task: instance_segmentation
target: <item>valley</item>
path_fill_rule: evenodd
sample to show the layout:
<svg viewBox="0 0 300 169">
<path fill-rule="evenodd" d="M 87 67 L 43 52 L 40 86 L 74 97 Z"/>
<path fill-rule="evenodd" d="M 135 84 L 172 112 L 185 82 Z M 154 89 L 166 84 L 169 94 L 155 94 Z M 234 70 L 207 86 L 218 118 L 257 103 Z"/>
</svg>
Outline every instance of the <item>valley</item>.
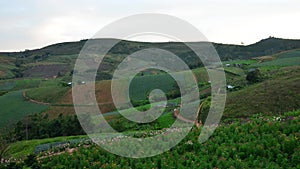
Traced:
<svg viewBox="0 0 300 169">
<path fill-rule="evenodd" d="M 300 40 L 293 40 L 274 38 L 268 38 L 254 44 L 246 46 L 239 45 L 213 44 L 221 58 L 226 76 L 227 96 L 225 108 L 221 121 L 216 131 L 208 141 L 202 144 L 196 142 L 203 127 L 194 126 L 188 136 L 180 143 L 169 151 L 157 156 L 143 159 L 129 159 L 112 154 L 100 148 L 87 137 L 78 120 L 74 108 L 72 94 L 73 83 L 77 85 L 90 85 L 80 82 L 72 82 L 73 68 L 79 52 L 86 40 L 56 44 L 39 49 L 20 52 L 0 52 L 0 123 L 2 147 L 0 145 L 0 161 L 0 168 L 11 167 L 32 167 L 36 165 L 45 168 L 73 168 L 77 165 L 81 168 L 148 168 L 166 168 L 171 166 L 180 167 L 200 168 L 298 168 L 300 163 L 300 127 Z M 159 43 L 152 43 L 128 41 L 122 41 L 112 49 L 105 58 L 97 73 L 95 87 L 95 95 L 100 109 L 106 121 L 117 131 L 129 136 L 143 138 L 162 132 L 171 126 L 176 119 L 174 115 L 174 109 L 180 108 L 181 101 L 178 87 L 175 80 L 167 73 L 157 70 L 144 70 L 135 76 L 129 88 L 130 100 L 135 109 L 142 111 L 150 110 L 149 93 L 156 88 L 164 91 L 168 99 L 166 107 L 159 107 L 163 112 L 161 116 L 153 122 L 140 124 L 132 122 L 120 115 L 113 102 L 111 91 L 111 79 L 115 68 L 127 55 L 144 48 L 155 47 L 171 51 L 179 56 L 191 69 L 197 82 L 200 100 L 203 105 L 201 113 L 198 118 L 204 123 L 210 107 L 211 97 L 211 83 L 206 70 L 202 63 L 184 44 L 175 42 Z M 88 120 L 93 127 L 100 128 L 102 124 L 96 121 L 96 117 Z M 132 112 L 133 108 L 123 108 L 126 113 Z M 158 106 L 162 103 L 158 100 L 153 104 Z M 200 45 L 205 42 L 192 42 Z M 186 72 L 176 72 L 182 75 Z"/>
</svg>

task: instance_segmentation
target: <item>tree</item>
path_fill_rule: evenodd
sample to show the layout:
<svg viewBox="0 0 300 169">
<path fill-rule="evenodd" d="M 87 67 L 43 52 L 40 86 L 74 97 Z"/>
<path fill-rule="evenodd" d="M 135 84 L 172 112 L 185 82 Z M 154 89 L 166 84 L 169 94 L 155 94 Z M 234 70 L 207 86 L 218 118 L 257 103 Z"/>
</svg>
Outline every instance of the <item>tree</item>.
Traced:
<svg viewBox="0 0 300 169">
<path fill-rule="evenodd" d="M 63 75 L 64 74 L 59 71 L 57 74 L 57 77 L 62 77 Z"/>
<path fill-rule="evenodd" d="M 251 69 L 248 73 L 246 77 L 246 80 L 250 82 L 251 83 L 256 83 L 261 81 L 262 80 L 261 78 L 261 74 L 259 69 Z"/>
<path fill-rule="evenodd" d="M 5 136 L 4 132 L 2 131 L 0 131 L 0 164 L 2 160 L 9 149 L 10 148 L 9 143 L 9 142 Z"/>
</svg>

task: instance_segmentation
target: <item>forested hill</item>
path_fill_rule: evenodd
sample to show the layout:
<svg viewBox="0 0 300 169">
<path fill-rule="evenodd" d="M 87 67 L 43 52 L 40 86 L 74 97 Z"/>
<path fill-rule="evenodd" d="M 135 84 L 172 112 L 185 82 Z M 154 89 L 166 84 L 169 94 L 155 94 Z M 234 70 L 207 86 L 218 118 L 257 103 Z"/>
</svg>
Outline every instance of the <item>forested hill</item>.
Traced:
<svg viewBox="0 0 300 169">
<path fill-rule="evenodd" d="M 264 39 L 256 43 L 247 46 L 233 45 L 219 44 L 215 43 L 214 45 L 222 60 L 235 59 L 249 59 L 253 57 L 268 55 L 270 55 L 284 51 L 294 49 L 300 48 L 300 40 L 283 39 L 271 37 L 270 38 Z"/>
<path fill-rule="evenodd" d="M 231 45 L 227 44 L 213 43 L 222 60 L 235 59 L 248 59 L 254 57 L 274 54 L 279 52 L 293 49 L 300 48 L 300 40 L 283 39 L 271 37 L 250 45 L 245 46 L 241 45 Z M 40 56 L 41 57 L 45 56 L 66 55 L 78 54 L 84 45 L 87 40 L 83 40 L 75 42 L 67 42 L 50 45 L 40 49 L 32 50 L 27 50 L 22 52 L 0 53 L 0 55 L 7 55 L 15 57 L 24 57 L 28 58 Z M 169 50 L 182 57 L 191 55 L 190 51 L 183 43 L 177 42 L 156 43 L 127 41 L 123 40 L 112 49 L 110 53 L 117 54 L 129 54 L 138 50 L 151 47 L 157 47 Z M 204 42 L 191 42 L 195 44 L 199 43 L 200 44 Z M 104 40 L 109 40 L 108 38 Z"/>
</svg>

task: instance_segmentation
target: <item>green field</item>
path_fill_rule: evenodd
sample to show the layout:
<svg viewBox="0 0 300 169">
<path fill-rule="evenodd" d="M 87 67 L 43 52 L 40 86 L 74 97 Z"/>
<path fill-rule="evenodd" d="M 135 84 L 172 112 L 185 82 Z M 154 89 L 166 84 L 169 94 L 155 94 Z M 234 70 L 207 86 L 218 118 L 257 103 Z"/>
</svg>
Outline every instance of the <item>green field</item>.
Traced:
<svg viewBox="0 0 300 169">
<path fill-rule="evenodd" d="M 57 103 L 66 93 L 70 88 L 69 87 L 55 86 L 47 86 L 49 87 L 44 87 L 34 88 L 30 90 L 26 91 L 26 96 L 30 98 L 35 100 L 44 102 L 45 103 Z"/>
<path fill-rule="evenodd" d="M 270 61 L 266 61 L 264 62 L 251 64 L 250 68 L 251 67 L 263 67 L 261 68 L 267 67 L 271 67 L 275 68 L 278 67 L 293 66 L 300 65 L 300 50 L 298 49 L 294 50 L 293 50 L 277 53 L 279 54 L 275 54 L 272 56 L 276 59 Z"/>
<path fill-rule="evenodd" d="M 13 65 L 14 58 L 6 56 L 0 54 L 0 79 L 14 78 L 15 76 L 12 70 L 16 68 L 14 64 Z"/>
<path fill-rule="evenodd" d="M 140 100 L 138 99 L 146 100 L 147 98 L 147 94 L 154 89 L 160 89 L 167 93 L 174 89 L 176 82 L 173 78 L 173 77 L 168 74 L 163 73 L 163 74 L 154 75 L 142 76 L 136 76 L 132 81 L 129 88 L 130 92 L 130 95 L 133 100 Z M 192 71 L 198 83 L 207 83 L 208 81 L 208 77 L 207 72 L 205 68 L 196 68 L 198 69 L 193 69 Z M 188 73 L 184 71 L 185 72 L 180 72 L 176 73 L 180 78 L 185 77 L 184 73 Z"/>
<path fill-rule="evenodd" d="M 23 90 L 19 90 L 21 91 L 16 91 L 10 92 L 4 95 L 0 96 L 0 108 L 1 106 L 0 112 L 0 116 L 1 118 L 0 123 L 0 127 L 4 127 L 6 125 L 17 122 L 27 116 L 27 115 L 41 112 L 47 109 L 49 107 L 48 106 L 32 103 L 25 100 L 22 95 Z"/>
<path fill-rule="evenodd" d="M 14 88 L 16 84 L 15 81 L 0 81 L 0 91 L 6 91 L 10 90 Z"/>
<path fill-rule="evenodd" d="M 14 66 L 10 65 L 0 64 L 0 71 L 4 72 L 4 74 L 0 76 L 0 78 L 5 78 L 3 79 L 9 78 L 13 78 L 14 76 L 13 72 L 11 70 L 15 68 Z"/>
<path fill-rule="evenodd" d="M 251 67 L 257 67 L 274 66 L 278 66 L 282 67 L 287 66 L 293 66 L 300 65 L 300 58 L 299 56 L 297 57 L 286 57 L 280 58 L 270 61 L 260 63 L 252 64 Z"/>
<path fill-rule="evenodd" d="M 38 87 L 41 84 L 43 80 L 39 78 L 24 78 L 22 79 L 17 79 L 1 80 L 0 83 L 0 91 L 13 91 L 32 88 Z"/>
<path fill-rule="evenodd" d="M 73 105 L 71 86 L 66 84 L 72 80 L 72 69 L 85 41 L 56 44 L 36 50 L 27 50 L 23 52 L 5 53 L 0 54 L 0 128 L 8 131 L 0 133 L 0 158 L 12 160 L 6 164 L 0 159 L 0 168 L 130 168 L 270 168 L 300 168 L 300 48 L 300 40 L 286 40 L 274 38 L 269 38 L 251 45 L 233 45 L 213 44 L 220 56 L 225 72 L 227 84 L 235 87 L 227 90 L 225 109 L 220 123 L 210 139 L 203 143 L 198 143 L 198 137 L 203 128 L 195 128 L 177 145 L 166 152 L 157 156 L 140 159 L 124 158 L 110 153 L 90 142 L 82 144 L 73 140 L 87 138 L 77 117 Z M 161 89 L 169 98 L 167 106 L 163 107 L 160 98 L 154 96 L 155 103 L 163 112 L 161 116 L 149 123 L 137 123 L 129 120 L 119 114 L 114 105 L 111 95 L 111 76 L 118 65 L 127 56 L 141 49 L 156 47 L 169 51 L 175 54 L 190 66 L 198 83 L 201 102 L 204 101 L 203 108 L 199 115 L 204 123 L 212 100 L 211 91 L 211 83 L 205 67 L 189 48 L 178 42 L 152 43 L 122 41 L 111 49 L 104 59 L 102 63 L 106 70 L 98 70 L 95 94 L 101 109 L 106 121 L 117 131 L 128 136 L 132 136 L 138 138 L 151 137 L 171 126 L 176 119 L 173 114 L 174 108 L 182 108 L 180 95 L 184 95 L 177 90 L 176 81 L 168 74 L 162 71 L 154 69 L 143 70 L 134 77 L 129 86 L 129 96 L 135 108 L 122 107 L 124 114 L 136 113 L 133 109 L 144 111 L 150 109 L 148 94 L 155 89 Z M 157 140 L 162 144 L 155 147 L 147 146 L 143 147 L 138 143 L 128 148 L 138 150 L 145 147 L 144 151 L 135 151 L 134 155 L 154 151 L 170 144 L 172 132 L 178 132 L 181 128 L 165 133 L 168 138 Z M 102 129 L 104 121 L 98 121 L 99 114 L 92 117 L 86 116 L 85 121 L 91 128 Z M 9 145 L 9 151 L 2 157 L 3 146 Z M 185 80 L 187 71 L 175 73 Z M 95 64 L 96 60 L 90 59 L 87 64 Z M 51 148 L 55 143 L 64 145 Z M 37 155 L 27 156 L 34 153 L 41 149 Z M 120 145 L 116 144 L 113 148 L 120 149 Z M 201 46 L 201 41 L 194 43 Z M 188 89 L 192 84 L 186 83 Z M 199 101 L 192 102 L 198 106 Z M 115 143 L 113 138 L 109 144 Z M 169 60 L 171 65 L 174 60 Z M 71 142 L 65 145 L 65 141 Z M 26 94 L 25 99 L 22 92 Z M 89 111 L 88 107 L 84 110 Z"/>
<path fill-rule="evenodd" d="M 132 81 L 129 88 L 131 99 L 136 100 L 146 100 L 148 92 L 153 90 L 154 89 L 160 89 L 164 91 L 166 93 L 172 89 L 175 83 L 175 82 L 171 76 L 167 74 L 162 74 L 158 75 L 152 75 L 140 77 L 135 77 Z"/>
<path fill-rule="evenodd" d="M 228 73 L 235 75 L 241 76 L 245 75 L 245 71 L 243 69 L 235 67 L 225 67 L 224 70 L 227 74 Z"/>
<path fill-rule="evenodd" d="M 236 60 L 226 61 L 222 62 L 223 64 L 224 67 L 225 65 L 226 64 L 243 64 L 248 65 L 258 62 L 256 60 L 250 59 L 248 60 Z"/>
<path fill-rule="evenodd" d="M 26 96 L 27 96 L 35 100 L 47 102 L 54 102 L 54 101 L 59 99 L 62 95 L 64 95 L 69 88 L 63 86 L 64 81 L 63 83 L 60 79 L 49 79 L 49 80 L 38 78 L 23 78 L 25 79 L 8 80 L 4 80 L 0 81 L 0 91 L 3 92 L 17 91 L 19 90 L 30 89 L 26 91 Z"/>
<path fill-rule="evenodd" d="M 62 84 L 64 83 L 60 80 L 62 79 L 50 79 L 32 78 L 22 78 L 24 79 L 5 80 L 1 80 L 0 83 L 0 91 L 5 91 L 9 92 L 10 91 L 14 91 L 28 89 L 35 89 L 51 87 L 58 89 L 59 88 L 64 88 Z M 54 91 L 53 90 L 49 92 L 56 92 Z"/>
<path fill-rule="evenodd" d="M 282 52 L 278 54 L 274 55 L 277 56 L 279 58 L 289 58 L 296 57 L 300 57 L 300 49 L 295 49 L 297 50 L 286 51 L 288 52 Z"/>
<path fill-rule="evenodd" d="M 8 156 L 15 158 L 21 158 L 26 156 L 34 152 L 35 147 L 39 145 L 44 144 L 58 142 L 66 141 L 76 139 L 85 138 L 88 136 L 67 136 L 65 137 L 60 137 L 43 139 L 31 140 L 19 141 L 14 143 L 10 145 L 10 148 L 8 152 L 7 153 Z"/>
<path fill-rule="evenodd" d="M 228 92 L 227 98 L 224 115 L 223 117 L 247 117 L 252 114 L 260 113 L 271 114 L 280 114 L 284 112 L 299 109 L 300 105 L 300 82 L 300 76 L 298 76 L 300 72 L 299 66 L 297 67 L 287 67 L 279 69 L 270 73 L 270 78 L 260 83 L 248 86 L 241 90 L 229 93 Z"/>
</svg>

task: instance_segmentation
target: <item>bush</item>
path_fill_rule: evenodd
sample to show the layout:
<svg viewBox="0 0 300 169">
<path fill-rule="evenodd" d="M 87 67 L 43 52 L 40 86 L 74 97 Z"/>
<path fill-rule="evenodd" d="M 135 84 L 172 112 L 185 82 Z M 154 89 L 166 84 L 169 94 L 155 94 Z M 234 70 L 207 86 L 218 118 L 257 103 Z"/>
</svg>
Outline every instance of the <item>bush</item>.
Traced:
<svg viewBox="0 0 300 169">
<path fill-rule="evenodd" d="M 250 70 L 247 75 L 246 78 L 246 80 L 250 82 L 251 83 L 256 83 L 261 81 L 262 80 L 262 76 L 259 69 L 252 69 L 254 70 Z"/>
</svg>

